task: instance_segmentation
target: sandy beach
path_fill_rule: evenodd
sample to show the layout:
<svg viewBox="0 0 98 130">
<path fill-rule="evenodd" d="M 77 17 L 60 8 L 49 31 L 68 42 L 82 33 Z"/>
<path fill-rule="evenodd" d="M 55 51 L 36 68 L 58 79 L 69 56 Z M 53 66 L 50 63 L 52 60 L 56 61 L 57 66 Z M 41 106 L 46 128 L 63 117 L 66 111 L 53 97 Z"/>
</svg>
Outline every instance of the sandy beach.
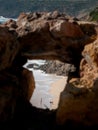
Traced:
<svg viewBox="0 0 98 130">
<path fill-rule="evenodd" d="M 66 84 L 67 76 L 59 76 L 55 74 L 51 74 L 45 73 L 41 70 L 37 69 L 39 70 L 34 69 L 31 67 L 32 68 L 27 68 L 33 73 L 35 81 L 35 86 L 36 86 L 32 96 L 30 100 L 30 101 L 32 105 L 37 107 L 40 108 L 47 109 L 45 108 L 52 109 L 56 109 L 58 106 L 59 98 L 60 94 L 63 90 L 64 89 Z M 38 60 L 28 60 L 28 61 L 24 66 L 26 69 L 29 64 L 33 64 L 35 63 L 39 65 L 44 64 L 45 61 L 41 60 L 37 61 Z"/>
<path fill-rule="evenodd" d="M 66 84 L 67 77 L 62 77 L 61 75 L 61 79 L 58 80 L 51 84 L 51 86 L 49 92 L 51 96 L 52 94 L 53 98 L 51 104 L 52 104 L 51 107 L 51 109 L 56 109 L 58 106 L 60 94 L 64 89 Z"/>
<path fill-rule="evenodd" d="M 43 73 L 39 70 L 35 71 L 33 71 L 34 77 L 35 77 L 36 87 L 30 101 L 32 105 L 33 105 L 39 108 L 44 108 L 44 109 L 48 108 L 51 109 L 55 109 L 57 108 L 60 94 L 61 90 L 62 92 L 65 86 L 67 77 L 59 76 L 51 74 L 47 74 Z"/>
</svg>

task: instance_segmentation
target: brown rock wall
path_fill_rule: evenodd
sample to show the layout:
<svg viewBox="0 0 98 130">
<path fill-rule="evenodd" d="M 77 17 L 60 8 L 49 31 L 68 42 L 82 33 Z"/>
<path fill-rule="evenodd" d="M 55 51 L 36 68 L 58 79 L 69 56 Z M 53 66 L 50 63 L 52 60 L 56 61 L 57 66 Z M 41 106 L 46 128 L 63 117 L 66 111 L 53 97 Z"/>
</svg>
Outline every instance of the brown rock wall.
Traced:
<svg viewBox="0 0 98 130">
<path fill-rule="evenodd" d="M 69 120 L 73 122 L 80 123 L 83 125 L 98 125 L 98 102 L 97 95 L 98 91 L 97 87 L 98 67 L 98 49 L 97 32 L 98 28 L 96 24 L 81 22 L 74 19 L 70 20 L 66 15 L 55 12 L 40 12 L 36 13 L 21 13 L 17 21 L 10 20 L 0 26 L 0 123 L 8 121 L 13 119 L 16 111 L 21 105 L 20 101 L 23 99 L 23 103 L 25 114 L 28 107 L 29 101 L 34 90 L 35 84 L 33 74 L 29 71 L 23 68 L 23 65 L 26 63 L 27 59 L 46 59 L 59 60 L 65 63 L 73 64 L 76 68 L 74 72 L 68 74 L 68 82 L 64 90 L 61 94 L 59 105 L 56 116 L 57 123 L 64 124 Z M 31 111 L 31 105 L 30 108 Z"/>
</svg>

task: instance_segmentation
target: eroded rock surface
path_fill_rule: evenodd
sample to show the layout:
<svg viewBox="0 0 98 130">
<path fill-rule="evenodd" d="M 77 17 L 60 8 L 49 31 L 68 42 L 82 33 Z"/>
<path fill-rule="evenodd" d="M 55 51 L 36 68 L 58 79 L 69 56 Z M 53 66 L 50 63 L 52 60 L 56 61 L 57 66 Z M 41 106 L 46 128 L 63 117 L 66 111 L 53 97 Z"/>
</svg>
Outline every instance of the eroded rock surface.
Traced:
<svg viewBox="0 0 98 130">
<path fill-rule="evenodd" d="M 57 115 L 57 122 L 58 122 L 62 124 L 68 120 L 73 121 L 75 121 L 76 125 L 77 123 L 81 123 L 83 125 L 89 126 L 98 125 L 98 120 L 97 122 L 98 116 L 98 108 L 97 103 L 98 105 L 98 96 L 97 98 L 98 92 L 98 58 L 97 53 L 98 39 L 92 43 L 85 46 L 83 51 L 82 53 L 83 57 L 80 63 L 80 78 L 72 78 L 66 86 L 64 91 L 61 94 Z"/>
<path fill-rule="evenodd" d="M 97 79 L 98 75 L 97 72 L 98 68 L 97 57 L 97 48 L 98 44 L 97 37 L 97 26 L 96 24 L 79 21 L 69 18 L 65 14 L 61 14 L 58 12 L 40 12 L 42 13 L 36 12 L 38 13 L 26 13 L 28 14 L 23 13 L 19 16 L 17 21 L 10 20 L 0 26 L 0 86 L 0 123 L 12 121 L 17 116 L 19 108 L 24 101 L 25 106 L 24 111 L 30 107 L 26 106 L 27 102 L 29 105 L 29 101 L 34 90 L 35 84 L 33 74 L 29 71 L 22 67 L 27 61 L 27 59 L 46 59 L 59 60 L 65 63 L 73 64 L 76 68 L 75 72 L 67 74 L 69 77 L 68 82 L 64 90 L 61 94 L 59 105 L 57 111 L 56 118 L 57 124 L 66 124 L 67 121 L 70 120 L 73 122 L 80 123 L 83 125 L 98 125 L 98 120 L 97 122 L 98 114 L 98 106 L 95 104 L 98 104 L 97 95 Z"/>
</svg>

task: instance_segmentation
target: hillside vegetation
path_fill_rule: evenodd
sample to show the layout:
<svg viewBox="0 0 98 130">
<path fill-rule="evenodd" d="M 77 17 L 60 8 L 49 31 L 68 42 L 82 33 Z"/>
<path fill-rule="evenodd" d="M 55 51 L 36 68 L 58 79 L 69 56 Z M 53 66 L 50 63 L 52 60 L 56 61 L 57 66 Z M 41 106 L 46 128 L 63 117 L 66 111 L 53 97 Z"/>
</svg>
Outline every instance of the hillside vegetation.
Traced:
<svg viewBox="0 0 98 130">
<path fill-rule="evenodd" d="M 90 12 L 89 16 L 89 20 L 92 21 L 98 21 L 98 7 L 95 8 L 95 9 Z"/>
</svg>

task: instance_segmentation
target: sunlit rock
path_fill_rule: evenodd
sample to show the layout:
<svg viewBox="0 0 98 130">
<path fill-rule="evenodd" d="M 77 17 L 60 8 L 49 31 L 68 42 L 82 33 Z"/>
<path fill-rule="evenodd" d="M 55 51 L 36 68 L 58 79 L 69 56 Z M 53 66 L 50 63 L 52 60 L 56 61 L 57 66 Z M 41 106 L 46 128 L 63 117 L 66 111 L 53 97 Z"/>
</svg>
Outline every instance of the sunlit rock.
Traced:
<svg viewBox="0 0 98 130">
<path fill-rule="evenodd" d="M 65 87 L 65 90 L 61 93 L 58 110 L 57 113 L 57 121 L 59 124 L 63 124 L 67 121 L 74 121 L 74 123 L 83 124 L 81 125 L 89 126 L 98 125 L 98 120 L 97 122 L 98 116 L 98 96 L 97 98 L 98 92 L 98 58 L 97 53 L 98 39 L 97 39 L 93 42 L 85 46 L 83 51 L 82 54 L 83 57 L 80 63 L 80 78 L 73 79 L 73 77 Z"/>
</svg>

